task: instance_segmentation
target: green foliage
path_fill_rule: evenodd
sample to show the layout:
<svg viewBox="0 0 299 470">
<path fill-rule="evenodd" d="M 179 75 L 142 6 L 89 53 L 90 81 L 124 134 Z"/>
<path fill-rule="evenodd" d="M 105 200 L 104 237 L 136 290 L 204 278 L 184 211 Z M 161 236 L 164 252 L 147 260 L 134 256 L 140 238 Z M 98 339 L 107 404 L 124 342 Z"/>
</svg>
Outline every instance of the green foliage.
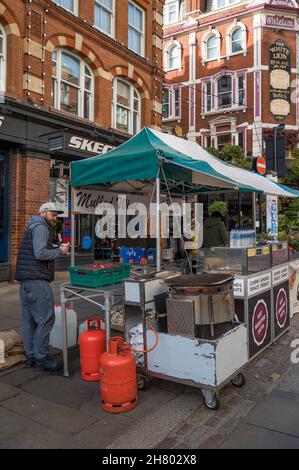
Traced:
<svg viewBox="0 0 299 470">
<path fill-rule="evenodd" d="M 221 149 L 223 150 L 218 150 L 213 147 L 207 149 L 209 153 L 218 158 L 228 163 L 240 168 L 247 169 L 251 169 L 252 165 L 251 161 L 244 158 L 243 150 L 240 146 L 227 144 Z"/>
<path fill-rule="evenodd" d="M 206 149 L 209 153 L 215 157 L 219 158 L 219 154 L 218 150 L 214 147 L 210 147 Z"/>
<path fill-rule="evenodd" d="M 215 200 L 214 202 L 210 204 L 208 208 L 208 213 L 210 217 L 214 212 L 218 212 L 224 217 L 228 212 L 228 207 L 226 202 L 219 200 Z"/>
</svg>

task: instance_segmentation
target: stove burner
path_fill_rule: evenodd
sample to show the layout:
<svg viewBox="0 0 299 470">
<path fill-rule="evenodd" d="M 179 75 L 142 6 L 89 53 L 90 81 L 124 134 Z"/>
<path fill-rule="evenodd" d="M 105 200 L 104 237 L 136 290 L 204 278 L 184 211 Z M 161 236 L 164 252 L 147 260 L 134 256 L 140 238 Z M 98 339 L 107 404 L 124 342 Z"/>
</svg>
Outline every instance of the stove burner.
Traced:
<svg viewBox="0 0 299 470">
<path fill-rule="evenodd" d="M 172 286 L 191 287 L 206 287 L 219 286 L 225 284 L 231 283 L 234 277 L 230 274 L 215 273 L 211 274 L 207 273 L 208 274 L 189 274 L 165 280 L 164 283 Z"/>
</svg>

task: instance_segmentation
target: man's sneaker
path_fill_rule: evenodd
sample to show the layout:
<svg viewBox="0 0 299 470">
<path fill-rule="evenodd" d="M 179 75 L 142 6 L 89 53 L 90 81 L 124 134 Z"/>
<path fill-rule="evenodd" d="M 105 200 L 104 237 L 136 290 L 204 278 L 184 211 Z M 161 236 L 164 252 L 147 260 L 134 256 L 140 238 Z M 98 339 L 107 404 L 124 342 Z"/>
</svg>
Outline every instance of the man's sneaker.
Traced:
<svg viewBox="0 0 299 470">
<path fill-rule="evenodd" d="M 33 358 L 27 358 L 26 365 L 25 363 L 25 368 L 33 368 L 35 364 L 35 359 Z"/>
<path fill-rule="evenodd" d="M 49 357 L 43 361 L 35 361 L 35 365 L 34 369 L 37 371 L 56 371 L 61 370 L 63 365 L 61 361 L 57 360 L 54 359 Z"/>
</svg>

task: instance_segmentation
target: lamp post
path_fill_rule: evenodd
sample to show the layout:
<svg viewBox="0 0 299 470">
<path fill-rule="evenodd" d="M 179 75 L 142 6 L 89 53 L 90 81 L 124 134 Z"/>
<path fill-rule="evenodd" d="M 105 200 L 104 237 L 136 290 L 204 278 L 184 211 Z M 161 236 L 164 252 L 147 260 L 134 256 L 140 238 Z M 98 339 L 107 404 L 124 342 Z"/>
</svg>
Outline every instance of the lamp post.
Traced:
<svg viewBox="0 0 299 470">
<path fill-rule="evenodd" d="M 285 124 L 280 124 L 272 128 L 273 132 L 274 130 L 274 170 L 277 175 L 277 135 L 278 131 L 286 129 L 285 128 Z"/>
</svg>

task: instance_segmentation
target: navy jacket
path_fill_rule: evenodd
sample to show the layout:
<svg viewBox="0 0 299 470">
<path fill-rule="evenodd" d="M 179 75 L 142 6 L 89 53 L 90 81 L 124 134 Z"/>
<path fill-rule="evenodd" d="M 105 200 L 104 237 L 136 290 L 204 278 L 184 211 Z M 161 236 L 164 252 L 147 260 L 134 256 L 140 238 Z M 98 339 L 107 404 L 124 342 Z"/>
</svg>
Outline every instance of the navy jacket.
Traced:
<svg viewBox="0 0 299 470">
<path fill-rule="evenodd" d="M 51 282 L 54 278 L 54 259 L 61 255 L 61 250 L 58 248 L 53 248 L 48 222 L 42 216 L 33 216 L 28 222 L 26 231 L 22 240 L 17 260 L 16 273 L 16 279 L 20 281 L 27 280 L 45 280 Z"/>
</svg>

